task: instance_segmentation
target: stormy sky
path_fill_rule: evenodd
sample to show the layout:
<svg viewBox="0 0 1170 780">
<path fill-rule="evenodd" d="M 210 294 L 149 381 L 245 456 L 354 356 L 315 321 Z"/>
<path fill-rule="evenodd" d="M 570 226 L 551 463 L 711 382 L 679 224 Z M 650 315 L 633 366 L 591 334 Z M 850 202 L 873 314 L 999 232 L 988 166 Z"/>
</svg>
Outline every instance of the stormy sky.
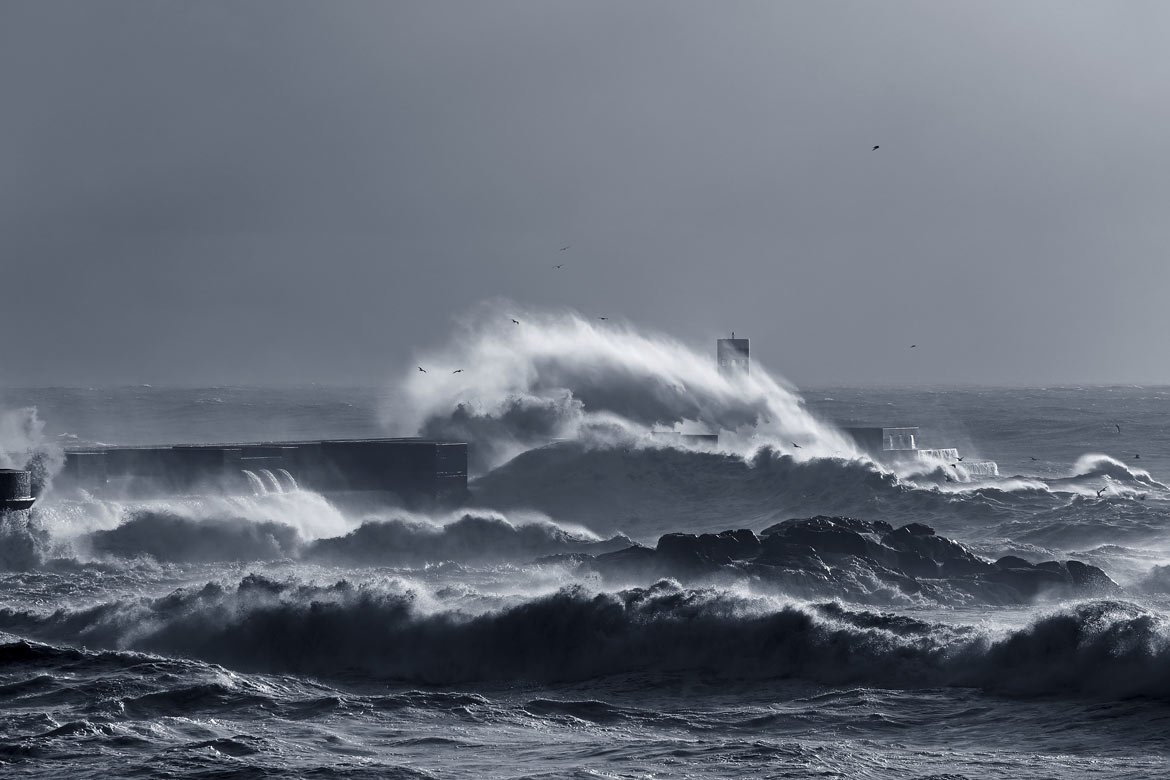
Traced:
<svg viewBox="0 0 1170 780">
<path fill-rule="evenodd" d="M 1152 2 L 748 2 L 612 1 L 228 2 L 1 0 L 0 10 L 0 311 L 0 384 L 379 383 L 446 338 L 454 316 L 487 297 L 629 320 L 704 347 L 731 330 L 752 339 L 753 355 L 797 384 L 1168 382 L 1170 315 L 1170 4 Z"/>
</svg>

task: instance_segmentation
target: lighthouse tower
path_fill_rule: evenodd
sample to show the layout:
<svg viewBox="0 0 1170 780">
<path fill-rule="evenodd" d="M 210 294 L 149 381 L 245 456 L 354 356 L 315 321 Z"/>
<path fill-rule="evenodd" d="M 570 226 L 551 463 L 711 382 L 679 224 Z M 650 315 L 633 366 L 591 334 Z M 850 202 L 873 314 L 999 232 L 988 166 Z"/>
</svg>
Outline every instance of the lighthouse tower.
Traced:
<svg viewBox="0 0 1170 780">
<path fill-rule="evenodd" d="M 749 340 L 745 338 L 736 339 L 733 331 L 731 339 L 717 339 L 717 360 L 718 370 L 721 376 L 728 377 L 742 373 L 746 374 L 750 373 L 749 353 Z"/>
</svg>

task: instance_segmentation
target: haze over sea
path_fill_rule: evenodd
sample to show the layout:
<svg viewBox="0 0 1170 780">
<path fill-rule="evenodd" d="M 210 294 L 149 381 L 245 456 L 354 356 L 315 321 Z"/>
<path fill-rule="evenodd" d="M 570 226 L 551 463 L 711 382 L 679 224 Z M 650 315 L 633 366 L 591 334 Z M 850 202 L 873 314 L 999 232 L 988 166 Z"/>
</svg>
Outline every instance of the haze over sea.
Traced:
<svg viewBox="0 0 1170 780">
<path fill-rule="evenodd" d="M 427 513 L 393 508 L 353 515 L 286 481 L 240 490 L 133 501 L 48 488 L 29 528 L 6 526 L 0 587 L 0 765 L 5 776 L 384 777 L 1134 777 L 1166 774 L 1170 718 L 1170 462 L 1166 421 L 1170 387 L 930 388 L 790 388 L 756 364 L 750 378 L 721 378 L 709 354 L 634 328 L 534 312 L 521 327 L 486 322 L 422 357 L 391 388 L 127 387 L 5 389 L 0 446 L 7 463 L 54 462 L 61 447 L 344 437 L 413 433 L 471 439 L 475 473 L 466 505 Z M 671 558 L 657 542 L 661 534 L 807 528 L 775 524 L 818 515 L 857 518 L 866 556 L 783 544 L 783 557 Z M 957 448 L 959 457 L 895 471 L 856 451 L 836 425 L 920 425 L 921 446 Z M 1024 587 L 988 563 L 1010 554 L 1031 562 L 1081 560 L 1113 580 L 1096 588 Z M 882 560 L 899 538 L 881 526 L 930 525 L 949 559 L 930 575 Z M 719 448 L 699 450 L 648 432 L 673 423 L 724 427 Z M 957 560 L 983 574 L 955 576 Z M 997 474 L 967 465 L 994 460 Z"/>
</svg>

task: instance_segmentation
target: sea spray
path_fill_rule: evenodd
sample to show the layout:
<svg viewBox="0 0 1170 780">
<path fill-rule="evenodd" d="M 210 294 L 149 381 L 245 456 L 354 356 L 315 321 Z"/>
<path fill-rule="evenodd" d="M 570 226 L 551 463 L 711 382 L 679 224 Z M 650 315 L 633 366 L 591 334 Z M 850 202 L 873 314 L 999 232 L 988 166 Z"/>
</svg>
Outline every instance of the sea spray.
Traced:
<svg viewBox="0 0 1170 780">
<path fill-rule="evenodd" d="M 39 418 L 37 407 L 25 407 L 0 411 L 0 468 L 24 469 L 31 472 L 32 492 L 35 497 L 48 491 L 55 475 L 59 472 L 64 460 L 64 454 L 60 446 L 45 437 L 44 422 Z"/>
<path fill-rule="evenodd" d="M 529 448 L 566 438 L 628 447 L 643 442 L 654 427 L 689 423 L 725 433 L 726 446 L 745 452 L 766 444 L 803 458 L 859 455 L 851 439 L 808 412 L 801 398 L 757 363 L 749 374 L 720 375 L 713 358 L 662 334 L 640 330 L 629 324 L 596 323 L 573 311 L 553 312 L 525 309 L 510 303 L 496 302 L 479 306 L 460 323 L 447 344 L 419 356 L 394 389 L 384 411 L 384 420 L 398 433 L 471 441 L 474 469 L 483 473 Z"/>
<path fill-rule="evenodd" d="M 249 575 L 231 587 L 213 583 L 156 598 L 109 601 L 86 609 L 41 613 L 7 608 L 0 610 L 0 628 L 45 640 L 197 658 L 246 671 L 331 676 L 360 672 L 372 678 L 445 686 L 497 680 L 551 683 L 586 680 L 624 673 L 687 673 L 728 680 L 798 678 L 825 684 L 913 688 L 967 685 L 1014 696 L 1092 695 L 1114 700 L 1136 695 L 1170 698 L 1170 633 L 1164 618 L 1138 605 L 1120 601 L 1090 601 L 1057 610 L 1018 630 L 994 631 L 845 608 L 834 603 L 809 604 L 741 595 L 718 589 L 688 589 L 671 582 L 613 592 L 594 591 L 580 585 L 477 611 L 465 595 L 421 592 L 417 582 L 315 585 Z"/>
</svg>

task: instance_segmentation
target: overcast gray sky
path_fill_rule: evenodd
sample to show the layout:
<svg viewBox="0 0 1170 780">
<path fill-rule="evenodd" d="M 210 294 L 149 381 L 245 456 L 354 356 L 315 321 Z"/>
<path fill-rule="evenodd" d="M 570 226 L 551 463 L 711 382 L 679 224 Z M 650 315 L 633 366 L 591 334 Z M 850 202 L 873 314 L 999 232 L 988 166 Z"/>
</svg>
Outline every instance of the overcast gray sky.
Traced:
<svg viewBox="0 0 1170 780">
<path fill-rule="evenodd" d="M 446 335 L 455 314 L 492 295 L 630 320 L 703 346 L 728 330 L 751 337 L 753 354 L 795 383 L 937 383 L 1170 382 L 1170 310 L 1170 3 L 1151 2 L 599 2 L 461 2 L 0 0 L 0 256 L 1 384 L 378 382 Z"/>
</svg>

